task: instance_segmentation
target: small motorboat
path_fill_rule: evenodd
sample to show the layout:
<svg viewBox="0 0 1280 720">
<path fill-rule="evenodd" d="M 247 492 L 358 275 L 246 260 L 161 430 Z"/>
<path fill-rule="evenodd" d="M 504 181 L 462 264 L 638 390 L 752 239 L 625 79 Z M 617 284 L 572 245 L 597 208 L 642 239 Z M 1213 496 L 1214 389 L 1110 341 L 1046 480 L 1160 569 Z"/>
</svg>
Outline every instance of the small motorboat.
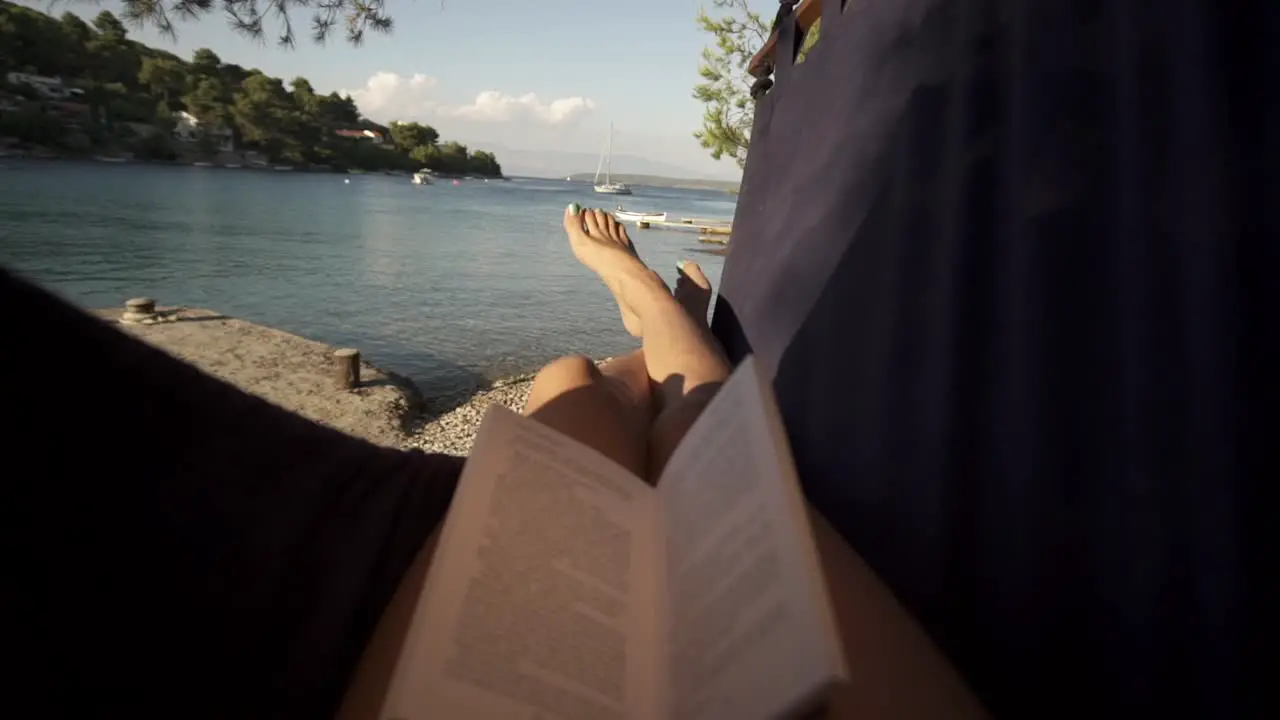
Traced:
<svg viewBox="0 0 1280 720">
<path fill-rule="evenodd" d="M 620 206 L 613 213 L 614 217 L 621 222 L 662 222 L 666 220 L 667 216 L 667 212 L 652 212 L 630 211 Z"/>
<path fill-rule="evenodd" d="M 433 184 L 433 180 L 434 172 L 425 168 L 413 173 L 411 180 L 412 184 L 417 185 L 429 185 Z"/>
</svg>

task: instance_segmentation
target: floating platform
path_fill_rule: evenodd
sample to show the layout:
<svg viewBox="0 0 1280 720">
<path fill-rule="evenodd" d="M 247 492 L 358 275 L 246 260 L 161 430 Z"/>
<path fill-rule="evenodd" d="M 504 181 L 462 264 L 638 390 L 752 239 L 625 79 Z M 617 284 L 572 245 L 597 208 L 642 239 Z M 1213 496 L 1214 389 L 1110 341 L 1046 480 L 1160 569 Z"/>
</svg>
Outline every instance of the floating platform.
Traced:
<svg viewBox="0 0 1280 720">
<path fill-rule="evenodd" d="M 700 218 L 683 218 L 673 221 L 637 221 L 636 226 L 641 229 L 652 228 L 674 230 L 691 230 L 696 231 L 701 235 L 729 235 L 731 231 L 731 220 L 727 220 Z"/>
</svg>

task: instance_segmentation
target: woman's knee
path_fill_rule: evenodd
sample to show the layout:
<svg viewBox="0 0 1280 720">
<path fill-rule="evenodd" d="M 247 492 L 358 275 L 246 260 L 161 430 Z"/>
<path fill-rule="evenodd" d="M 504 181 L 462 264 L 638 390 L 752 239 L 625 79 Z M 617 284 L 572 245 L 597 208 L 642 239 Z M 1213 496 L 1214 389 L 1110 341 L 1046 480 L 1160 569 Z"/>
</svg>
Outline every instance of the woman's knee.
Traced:
<svg viewBox="0 0 1280 720">
<path fill-rule="evenodd" d="M 590 358 L 580 355 L 567 355 L 552 361 L 542 368 L 535 376 L 526 405 L 526 414 L 530 413 L 550 400 L 572 390 L 595 384 L 602 374 Z"/>
<path fill-rule="evenodd" d="M 535 377 L 535 384 L 541 382 L 545 383 L 549 382 L 580 381 L 589 382 L 599 378 L 601 373 L 593 360 L 585 355 L 566 355 L 550 362 L 539 371 Z"/>
<path fill-rule="evenodd" d="M 525 409 L 525 414 L 567 436 L 595 449 L 641 477 L 645 476 L 647 441 L 647 421 L 634 406 L 625 400 L 616 380 L 601 373 L 592 360 L 581 356 L 566 356 L 549 363 L 536 375 Z"/>
</svg>

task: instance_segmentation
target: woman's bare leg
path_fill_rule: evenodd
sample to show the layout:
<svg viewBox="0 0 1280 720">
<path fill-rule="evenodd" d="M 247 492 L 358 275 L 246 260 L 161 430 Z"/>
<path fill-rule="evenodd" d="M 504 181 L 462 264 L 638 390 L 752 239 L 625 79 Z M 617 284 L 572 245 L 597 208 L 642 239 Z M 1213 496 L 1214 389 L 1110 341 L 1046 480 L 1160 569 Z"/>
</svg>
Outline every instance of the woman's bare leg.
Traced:
<svg viewBox="0 0 1280 720">
<path fill-rule="evenodd" d="M 657 406 L 649 437 L 650 470 L 656 478 L 689 429 L 699 416 L 705 406 L 714 397 L 719 382 L 704 385 L 687 393 L 677 392 L 676 388 L 668 386 L 655 400 Z M 697 263 L 683 260 L 678 266 L 679 276 L 673 296 L 689 316 L 704 326 L 707 321 L 707 312 L 712 294 L 711 284 Z M 721 352 L 718 343 L 708 334 L 709 341 L 714 345 L 717 353 Z"/>
<path fill-rule="evenodd" d="M 645 358 L 642 352 L 637 351 L 608 362 L 598 367 L 588 358 L 577 356 L 561 358 L 548 365 L 537 375 L 525 408 L 525 414 L 597 450 L 643 478 L 648 476 L 648 435 L 654 408 Z M 630 241 L 602 223 L 587 224 L 585 215 L 574 215 L 573 227 L 583 242 L 607 245 L 636 265 L 644 267 Z M 600 272 L 600 277 L 617 299 L 624 326 L 632 335 L 640 336 L 640 321 L 631 308 L 620 299 L 617 276 Z M 566 227 L 570 216 L 566 212 Z"/>
<path fill-rule="evenodd" d="M 610 213 L 600 210 L 581 210 L 574 205 L 565 211 L 564 226 L 574 253 L 583 264 L 597 273 L 614 294 L 624 315 L 633 318 L 633 330 L 641 335 L 645 368 L 656 391 L 655 401 L 666 421 L 656 426 L 661 436 L 659 444 L 650 447 L 648 465 L 649 478 L 656 478 L 674 446 L 669 441 L 681 435 L 727 377 L 730 368 L 706 326 L 705 317 L 696 319 L 682 307 L 659 276 L 642 263 L 634 252 L 625 230 Z"/>
<path fill-rule="evenodd" d="M 647 478 L 648 460 L 647 443 L 651 412 L 650 394 L 643 356 L 637 352 L 618 358 L 599 368 L 589 357 L 567 356 L 554 361 L 543 368 L 536 377 L 525 407 L 525 414 L 552 428 L 593 448 L 642 478 Z"/>
</svg>

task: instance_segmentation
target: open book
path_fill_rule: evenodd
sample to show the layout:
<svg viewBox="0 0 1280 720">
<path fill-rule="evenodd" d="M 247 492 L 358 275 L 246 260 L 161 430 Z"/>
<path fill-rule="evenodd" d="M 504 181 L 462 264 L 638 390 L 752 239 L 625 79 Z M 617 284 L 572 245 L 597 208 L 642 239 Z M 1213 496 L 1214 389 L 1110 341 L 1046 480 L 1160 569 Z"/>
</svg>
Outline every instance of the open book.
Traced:
<svg viewBox="0 0 1280 720">
<path fill-rule="evenodd" d="M 783 429 L 769 388 L 749 358 L 719 391 L 675 452 L 656 487 L 651 487 L 600 454 L 536 422 L 497 406 L 489 410 L 462 476 L 378 716 L 389 719 L 458 718 L 629 720 L 790 717 L 819 707 L 827 690 L 846 675 L 835 623 Z"/>
</svg>

